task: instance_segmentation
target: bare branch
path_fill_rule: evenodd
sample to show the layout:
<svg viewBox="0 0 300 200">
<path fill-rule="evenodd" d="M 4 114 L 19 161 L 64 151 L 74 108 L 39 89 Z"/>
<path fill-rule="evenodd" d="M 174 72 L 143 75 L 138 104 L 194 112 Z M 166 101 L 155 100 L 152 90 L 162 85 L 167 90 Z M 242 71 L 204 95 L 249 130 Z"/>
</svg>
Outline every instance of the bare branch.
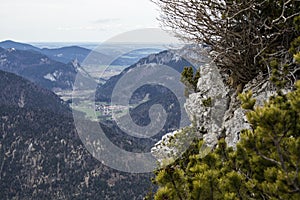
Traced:
<svg viewBox="0 0 300 200">
<path fill-rule="evenodd" d="M 272 73 L 267 63 L 271 61 L 274 55 L 278 59 L 285 60 L 281 63 L 287 63 L 292 61 L 293 57 L 288 50 L 293 39 L 300 34 L 295 28 L 293 22 L 293 18 L 300 15 L 299 7 L 300 2 L 296 2 L 291 0 L 286 0 L 278 2 L 271 2 L 267 0 L 260 1 L 254 0 L 188 0 L 151 0 L 160 7 L 162 15 L 160 19 L 163 27 L 171 28 L 174 34 L 185 41 L 209 45 L 212 51 L 216 52 L 213 59 L 219 67 L 223 68 L 231 72 L 233 76 L 237 78 L 237 82 L 247 82 L 262 72 L 261 74 Z"/>
</svg>

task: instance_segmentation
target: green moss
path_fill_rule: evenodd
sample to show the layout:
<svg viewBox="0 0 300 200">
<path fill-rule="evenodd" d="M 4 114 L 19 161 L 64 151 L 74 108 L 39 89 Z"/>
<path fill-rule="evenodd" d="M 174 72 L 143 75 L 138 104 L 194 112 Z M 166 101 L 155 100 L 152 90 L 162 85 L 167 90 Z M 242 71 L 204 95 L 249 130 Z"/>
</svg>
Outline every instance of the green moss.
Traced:
<svg viewBox="0 0 300 200">
<path fill-rule="evenodd" d="M 202 100 L 203 105 L 206 107 L 211 107 L 212 105 L 212 99 L 210 96 L 209 98 Z"/>
</svg>

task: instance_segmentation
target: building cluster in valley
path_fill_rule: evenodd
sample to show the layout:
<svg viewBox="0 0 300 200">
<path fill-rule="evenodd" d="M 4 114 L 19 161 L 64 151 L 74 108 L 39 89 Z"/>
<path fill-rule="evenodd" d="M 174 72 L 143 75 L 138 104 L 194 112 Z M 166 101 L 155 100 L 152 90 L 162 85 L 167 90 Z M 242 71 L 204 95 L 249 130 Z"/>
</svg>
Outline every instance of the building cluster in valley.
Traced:
<svg viewBox="0 0 300 200">
<path fill-rule="evenodd" d="M 116 113 L 121 113 L 130 107 L 127 106 L 119 105 L 101 104 L 99 104 L 95 106 L 95 111 L 96 111 L 100 112 L 102 116 L 112 116 L 112 113 L 118 114 Z"/>
</svg>

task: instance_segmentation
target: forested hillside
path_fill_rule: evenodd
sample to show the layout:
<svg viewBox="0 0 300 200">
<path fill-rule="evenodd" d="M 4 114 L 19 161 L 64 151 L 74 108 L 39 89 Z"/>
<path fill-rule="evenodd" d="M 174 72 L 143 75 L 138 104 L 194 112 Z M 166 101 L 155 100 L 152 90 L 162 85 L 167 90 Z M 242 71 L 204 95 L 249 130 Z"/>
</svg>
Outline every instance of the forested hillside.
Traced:
<svg viewBox="0 0 300 200">
<path fill-rule="evenodd" d="M 112 169 L 104 165 L 93 157 L 85 148 L 80 139 L 76 131 L 73 119 L 69 107 L 65 105 L 61 99 L 52 92 L 42 88 L 16 75 L 6 72 L 0 71 L 0 184 L 1 190 L 0 195 L 0 199 L 119 199 L 141 199 L 147 192 L 151 185 L 150 178 L 152 174 L 137 174 L 123 173 Z M 121 146 L 130 147 L 130 150 L 140 149 L 138 143 L 134 145 L 129 145 L 119 138 L 114 129 L 108 126 L 102 125 L 110 134 L 110 139 Z"/>
<path fill-rule="evenodd" d="M 62 101 L 62 100 L 51 91 L 44 89 L 29 81 L 12 73 L 6 72 L 0 70 L 0 106 L 4 107 L 5 106 L 11 106 L 23 108 L 34 109 L 48 110 L 54 113 L 67 114 L 71 114 L 71 110 L 66 103 Z"/>
</svg>

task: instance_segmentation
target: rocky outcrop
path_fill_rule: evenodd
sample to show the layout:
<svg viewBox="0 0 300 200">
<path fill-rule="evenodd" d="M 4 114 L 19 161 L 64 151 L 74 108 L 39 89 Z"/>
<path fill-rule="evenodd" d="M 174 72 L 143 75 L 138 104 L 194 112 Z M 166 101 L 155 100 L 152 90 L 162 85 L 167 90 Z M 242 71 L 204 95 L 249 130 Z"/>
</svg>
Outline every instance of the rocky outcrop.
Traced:
<svg viewBox="0 0 300 200">
<path fill-rule="evenodd" d="M 190 95 L 185 104 L 185 108 L 188 115 L 191 121 L 195 121 L 198 130 L 202 132 L 204 138 L 207 142 L 208 146 L 215 146 L 218 136 L 222 131 L 223 119 L 226 112 L 229 106 L 229 88 L 223 83 L 223 79 L 216 65 L 211 64 L 207 64 L 199 68 L 201 76 L 199 80 L 197 85 L 199 92 Z"/>
<path fill-rule="evenodd" d="M 241 108 L 239 100 L 237 98 L 237 94 L 233 93 L 231 97 L 231 102 L 223 120 L 223 126 L 226 133 L 226 137 L 225 139 L 229 147 L 230 146 L 235 147 L 239 139 L 240 132 L 244 129 L 250 129 L 251 127 L 246 118 L 246 113 L 247 111 Z M 242 93 L 252 90 L 253 96 L 256 100 L 254 107 L 263 106 L 266 101 L 272 96 L 276 94 L 276 90 L 268 80 L 268 77 L 263 77 L 261 74 L 244 86 Z M 287 90 L 282 92 L 288 92 Z"/>
<path fill-rule="evenodd" d="M 151 150 L 151 154 L 157 158 L 158 162 L 161 163 L 164 161 L 164 162 L 170 158 L 174 157 L 175 155 L 178 151 L 176 148 L 171 148 L 170 145 L 166 145 L 169 144 L 170 144 L 172 139 L 175 138 L 173 137 L 181 131 L 177 130 L 176 131 L 165 134 L 159 142 L 155 144 L 155 145 Z"/>
<path fill-rule="evenodd" d="M 221 71 L 213 64 L 208 64 L 201 67 L 201 77 L 199 80 L 197 85 L 199 92 L 190 95 L 186 102 L 185 107 L 190 120 L 195 120 L 198 130 L 200 130 L 204 133 L 203 138 L 208 146 L 213 146 L 216 144 L 219 137 L 224 137 L 229 146 L 235 147 L 239 139 L 239 136 L 242 130 L 251 128 L 246 118 L 246 111 L 240 107 L 240 102 L 237 97 L 238 96 L 234 90 L 230 89 L 228 85 L 225 82 Z M 242 93 L 250 90 L 253 92 L 253 96 L 256 100 L 255 106 L 261 106 L 268 100 L 270 96 L 274 95 L 276 92 L 266 77 L 260 75 L 245 85 Z"/>
<path fill-rule="evenodd" d="M 156 143 L 154 147 L 151 149 L 151 153 L 157 160 L 161 165 L 161 166 L 165 166 L 171 163 L 183 154 L 188 148 L 197 134 L 193 125 L 191 125 L 178 130 L 176 130 L 172 132 L 165 134 L 160 141 Z M 200 137 L 200 135 L 197 136 Z"/>
<path fill-rule="evenodd" d="M 198 135 L 195 135 L 204 139 L 206 146 L 211 147 L 216 146 L 219 137 L 225 137 L 225 140 L 229 146 L 235 147 L 240 137 L 239 137 L 242 130 L 251 128 L 250 124 L 247 122 L 246 113 L 247 111 L 241 108 L 240 102 L 237 97 L 238 96 L 235 90 L 230 88 L 226 83 L 226 78 L 218 68 L 216 65 L 210 63 L 200 67 L 200 72 L 201 76 L 197 84 L 198 92 L 196 93 L 190 94 L 188 99 L 186 100 L 185 107 L 187 113 L 190 119 L 196 126 Z M 260 74 L 243 87 L 242 93 L 251 90 L 255 99 L 256 99 L 255 107 L 264 105 L 264 104 L 271 96 L 276 94 L 276 90 L 268 80 L 268 78 Z M 164 148 L 159 148 L 162 143 L 158 143 L 159 145 L 155 147 L 156 156 L 157 156 L 166 154 L 161 153 L 167 150 Z M 176 137 L 177 132 L 173 132 L 172 137 Z M 172 151 L 172 149 L 167 149 L 168 153 Z"/>
</svg>

